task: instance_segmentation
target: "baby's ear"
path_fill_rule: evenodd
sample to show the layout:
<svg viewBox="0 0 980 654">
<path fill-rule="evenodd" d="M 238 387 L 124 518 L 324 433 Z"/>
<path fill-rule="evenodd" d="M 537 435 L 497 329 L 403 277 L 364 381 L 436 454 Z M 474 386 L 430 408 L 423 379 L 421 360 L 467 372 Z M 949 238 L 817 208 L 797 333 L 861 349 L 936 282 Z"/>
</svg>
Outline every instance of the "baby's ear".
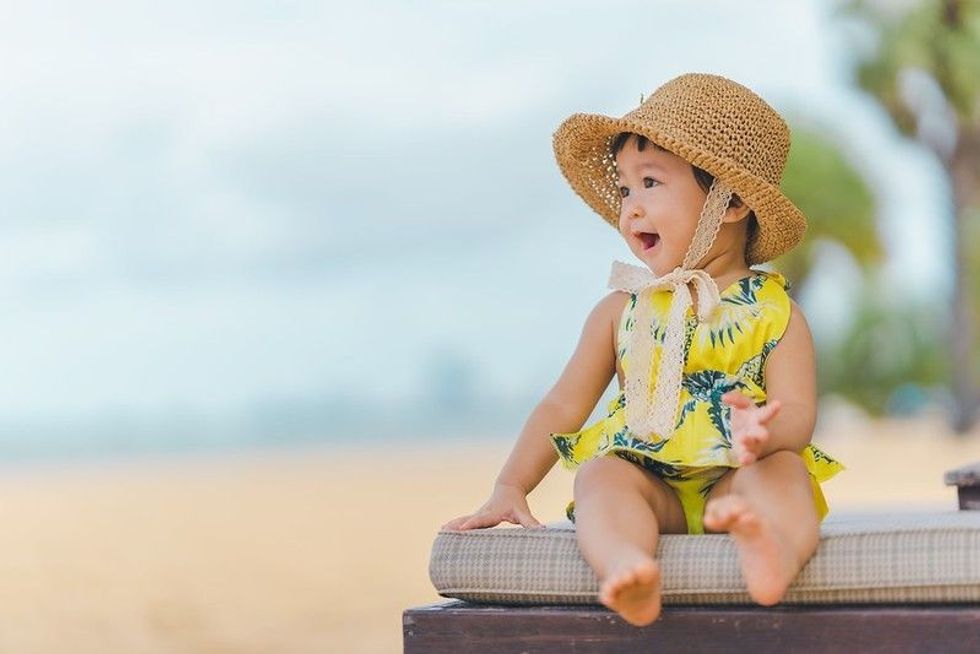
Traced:
<svg viewBox="0 0 980 654">
<path fill-rule="evenodd" d="M 741 203 L 738 207 L 733 204 L 726 211 L 722 219 L 722 223 L 736 223 L 745 219 L 752 211 L 750 207 L 744 203 Z"/>
</svg>

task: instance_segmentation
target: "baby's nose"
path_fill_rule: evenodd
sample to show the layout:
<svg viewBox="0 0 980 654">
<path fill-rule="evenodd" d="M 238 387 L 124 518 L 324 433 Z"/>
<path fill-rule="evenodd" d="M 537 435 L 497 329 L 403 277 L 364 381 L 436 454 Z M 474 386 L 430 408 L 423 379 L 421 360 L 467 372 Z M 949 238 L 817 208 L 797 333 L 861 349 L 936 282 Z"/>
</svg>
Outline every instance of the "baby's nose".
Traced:
<svg viewBox="0 0 980 654">
<path fill-rule="evenodd" d="M 621 212 L 628 217 L 642 217 L 644 214 L 643 208 L 641 203 L 632 200 L 627 196 L 623 201 Z"/>
</svg>

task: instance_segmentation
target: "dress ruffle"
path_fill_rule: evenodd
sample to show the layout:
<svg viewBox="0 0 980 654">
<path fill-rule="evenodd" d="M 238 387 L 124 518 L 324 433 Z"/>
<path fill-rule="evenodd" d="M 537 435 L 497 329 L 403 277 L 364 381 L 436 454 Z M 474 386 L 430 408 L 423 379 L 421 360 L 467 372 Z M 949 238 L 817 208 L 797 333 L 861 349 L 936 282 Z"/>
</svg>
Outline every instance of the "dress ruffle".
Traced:
<svg viewBox="0 0 980 654">
<path fill-rule="evenodd" d="M 650 460 L 657 471 L 668 477 L 678 468 L 718 466 L 739 467 L 731 448 L 718 445 L 710 450 L 703 450 L 704 456 L 699 458 L 682 458 L 674 454 L 673 439 L 652 443 L 633 435 L 625 423 L 625 395 L 621 392 L 607 403 L 607 416 L 576 432 L 550 434 L 551 441 L 559 455 L 561 464 L 565 469 L 574 470 L 583 462 L 613 451 L 625 451 Z M 811 443 L 801 453 L 808 470 L 819 481 L 823 482 L 845 469 L 844 465 L 816 446 Z"/>
<path fill-rule="evenodd" d="M 607 404 L 607 416 L 576 432 L 549 434 L 551 442 L 558 453 L 561 465 L 568 470 L 573 470 L 586 461 L 608 454 L 612 454 L 633 462 L 652 472 L 662 479 L 680 481 L 691 474 L 712 466 L 742 467 L 736 461 L 730 448 L 717 448 L 714 455 L 694 460 L 683 460 L 674 455 L 670 445 L 674 439 L 654 443 L 635 437 L 625 424 L 625 395 L 621 392 Z M 799 453 L 811 478 L 811 482 L 820 519 L 830 511 L 819 485 L 847 467 L 812 443 Z M 572 514 L 574 502 L 570 502 L 565 514 L 574 521 Z"/>
</svg>

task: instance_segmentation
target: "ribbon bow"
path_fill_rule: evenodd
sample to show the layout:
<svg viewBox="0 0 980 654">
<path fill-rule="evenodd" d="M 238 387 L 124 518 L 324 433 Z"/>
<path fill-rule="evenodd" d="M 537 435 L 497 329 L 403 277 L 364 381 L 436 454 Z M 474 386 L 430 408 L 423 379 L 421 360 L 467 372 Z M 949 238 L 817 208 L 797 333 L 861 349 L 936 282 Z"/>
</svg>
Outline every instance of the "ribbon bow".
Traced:
<svg viewBox="0 0 980 654">
<path fill-rule="evenodd" d="M 678 405 L 684 360 L 685 318 L 687 310 L 693 303 L 688 283 L 694 282 L 698 295 L 698 315 L 701 320 L 707 320 L 720 304 L 720 295 L 717 285 L 708 273 L 701 269 L 686 269 L 680 266 L 658 278 L 646 268 L 614 260 L 608 283 L 609 288 L 637 294 L 633 329 L 628 346 L 631 354 L 630 369 L 625 381 L 626 409 L 626 424 L 638 437 L 653 441 L 652 435 L 657 435 L 656 442 L 668 439 L 673 432 Z M 652 294 L 661 289 L 673 289 L 653 401 L 650 396 L 650 374 L 653 344 L 652 327 L 653 315 Z"/>
</svg>

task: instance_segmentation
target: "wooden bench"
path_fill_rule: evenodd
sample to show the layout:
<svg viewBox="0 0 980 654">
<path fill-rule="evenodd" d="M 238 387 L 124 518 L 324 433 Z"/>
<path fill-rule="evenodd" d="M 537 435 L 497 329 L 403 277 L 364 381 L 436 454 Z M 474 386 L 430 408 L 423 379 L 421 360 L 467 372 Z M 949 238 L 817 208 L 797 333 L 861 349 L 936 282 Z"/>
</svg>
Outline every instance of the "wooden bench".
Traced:
<svg viewBox="0 0 980 654">
<path fill-rule="evenodd" d="M 645 627 L 632 626 L 604 607 L 528 606 L 489 606 L 452 600 L 406 610 L 402 616 L 405 654 L 478 652 L 511 653 L 561 652 L 596 653 L 751 651 L 755 654 L 796 652 L 819 653 L 913 652 L 972 653 L 980 652 L 980 605 L 912 606 L 865 605 L 761 607 L 705 606 L 689 607 L 665 606 L 658 620 Z"/>
<path fill-rule="evenodd" d="M 980 603 L 781 605 L 766 607 L 755 605 L 722 605 L 672 606 L 665 604 L 658 620 L 645 627 L 633 627 L 603 605 L 565 605 L 489 604 L 454 599 L 408 609 L 403 612 L 403 641 L 406 654 L 452 652 L 530 653 L 535 652 L 750 651 L 754 653 L 798 651 L 813 652 L 980 652 Z M 945 483 L 957 487 L 960 510 L 980 510 L 980 463 L 946 472 Z"/>
</svg>

